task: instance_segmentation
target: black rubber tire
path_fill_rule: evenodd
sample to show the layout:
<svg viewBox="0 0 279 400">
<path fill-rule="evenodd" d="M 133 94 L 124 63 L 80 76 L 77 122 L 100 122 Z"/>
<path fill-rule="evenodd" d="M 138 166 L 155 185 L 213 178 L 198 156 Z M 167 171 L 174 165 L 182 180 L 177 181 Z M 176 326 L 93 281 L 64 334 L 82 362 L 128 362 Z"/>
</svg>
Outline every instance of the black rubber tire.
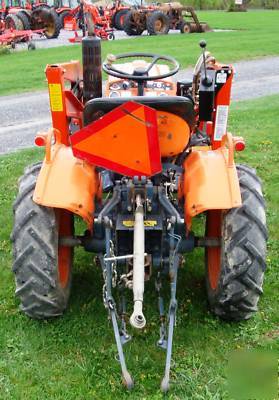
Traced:
<svg viewBox="0 0 279 400">
<path fill-rule="evenodd" d="M 5 19 L 5 27 L 8 29 L 19 30 L 23 30 L 23 25 L 22 21 L 17 15 L 13 14 L 8 14 Z"/>
<path fill-rule="evenodd" d="M 128 9 L 123 9 L 125 10 L 120 10 L 115 14 L 113 24 L 116 29 L 122 31 L 124 26 L 124 21 L 125 17 L 129 11 Z"/>
<path fill-rule="evenodd" d="M 38 206 L 32 199 L 37 177 L 41 168 L 41 162 L 31 166 L 26 169 L 24 174 L 19 181 L 19 189 L 17 197 L 14 204 L 14 225 L 11 237 L 13 244 L 13 254 L 14 260 L 12 269 L 15 275 L 16 289 L 16 294 L 20 300 L 20 307 L 22 311 L 30 317 L 36 319 L 41 319 L 59 316 L 63 313 L 66 308 L 70 294 L 71 282 L 71 272 L 73 252 L 71 252 L 71 257 L 68 280 L 64 288 L 60 283 L 58 269 L 58 231 L 55 213 L 53 208 Z"/>
<path fill-rule="evenodd" d="M 36 50 L 36 46 L 34 42 L 32 41 L 31 40 L 28 44 L 28 50 L 31 51 Z"/>
<path fill-rule="evenodd" d="M 138 36 L 142 34 L 144 30 L 144 29 L 137 27 L 134 22 L 133 17 L 133 12 L 131 11 L 129 11 L 124 19 L 123 29 L 128 36 Z"/>
<path fill-rule="evenodd" d="M 28 18 L 27 14 L 25 12 L 21 11 L 19 11 L 16 15 L 21 21 L 23 25 L 23 29 L 26 30 L 30 30 L 30 18 Z"/>
<path fill-rule="evenodd" d="M 219 277 L 215 291 L 210 283 L 207 260 L 207 250 L 206 253 L 206 282 L 209 304 L 213 313 L 223 319 L 233 321 L 248 320 L 257 310 L 257 306 L 259 298 L 263 291 L 262 289 L 265 269 L 266 269 L 266 248 L 267 234 L 265 208 L 265 204 L 262 192 L 261 180 L 257 177 L 255 170 L 245 165 L 237 165 L 237 171 L 240 185 L 242 200 L 242 206 L 222 213 L 221 224 L 221 261 Z"/>
<path fill-rule="evenodd" d="M 59 17 L 54 9 L 47 8 L 43 6 L 37 8 L 32 11 L 31 18 L 31 27 L 33 30 L 36 29 L 45 29 L 45 36 L 49 39 L 53 39 L 58 37 L 60 33 L 61 27 L 60 21 Z"/>
<path fill-rule="evenodd" d="M 45 36 L 49 39 L 53 39 L 58 37 L 60 33 L 61 28 L 61 24 L 60 19 L 55 10 L 51 9 L 49 10 L 48 11 L 49 14 L 48 19 L 47 19 L 52 26 L 51 30 L 46 27 Z"/>
<path fill-rule="evenodd" d="M 157 35 L 168 34 L 170 27 L 170 23 L 169 19 L 167 15 L 160 11 L 155 11 L 151 13 L 151 14 L 147 19 L 147 30 L 150 35 Z M 156 27 L 157 20 L 161 22 L 162 26 L 159 31 Z"/>
<path fill-rule="evenodd" d="M 187 34 L 192 33 L 192 30 L 191 23 L 187 22 L 188 21 L 183 21 L 180 26 L 179 28 L 181 33 L 183 34 Z"/>
<path fill-rule="evenodd" d="M 65 17 L 69 16 L 70 14 L 70 12 L 68 11 L 64 11 L 62 12 L 59 14 L 58 14 L 60 21 L 61 29 L 64 29 L 64 21 Z"/>
</svg>

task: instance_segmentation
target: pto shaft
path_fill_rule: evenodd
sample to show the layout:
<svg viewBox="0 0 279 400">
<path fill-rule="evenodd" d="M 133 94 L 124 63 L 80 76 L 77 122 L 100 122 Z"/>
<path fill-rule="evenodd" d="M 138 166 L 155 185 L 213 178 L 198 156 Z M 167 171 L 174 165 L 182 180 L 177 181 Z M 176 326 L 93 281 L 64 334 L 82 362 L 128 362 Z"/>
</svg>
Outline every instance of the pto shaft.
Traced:
<svg viewBox="0 0 279 400">
<path fill-rule="evenodd" d="M 133 286 L 134 306 L 134 310 L 130 318 L 130 323 L 134 328 L 141 329 L 145 327 L 146 321 L 142 311 L 143 304 L 144 282 L 145 269 L 144 265 L 145 257 L 144 244 L 145 240 L 144 229 L 144 211 L 141 196 L 137 194 L 136 198 L 136 202 L 135 219 L 134 226 L 133 257 Z"/>
</svg>

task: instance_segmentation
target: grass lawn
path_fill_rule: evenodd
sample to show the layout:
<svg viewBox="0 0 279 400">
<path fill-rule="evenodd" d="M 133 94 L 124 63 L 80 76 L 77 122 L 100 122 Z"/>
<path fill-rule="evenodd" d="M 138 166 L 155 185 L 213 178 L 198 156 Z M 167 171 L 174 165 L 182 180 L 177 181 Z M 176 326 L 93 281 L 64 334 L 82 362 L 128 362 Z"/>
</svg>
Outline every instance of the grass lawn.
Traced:
<svg viewBox="0 0 279 400">
<path fill-rule="evenodd" d="M 132 393 L 126 393 L 121 384 L 118 364 L 114 358 L 116 351 L 112 330 L 102 303 L 102 281 L 100 271 L 94 268 L 93 256 L 80 250 L 76 252 L 73 286 L 69 307 L 64 317 L 52 321 L 40 322 L 30 320 L 18 311 L 18 304 L 14 297 L 14 285 L 11 270 L 12 257 L 9 237 L 12 227 L 12 204 L 16 195 L 18 178 L 26 165 L 41 159 L 42 152 L 34 149 L 0 157 L 0 372 L 0 400 L 42 400 L 135 399 L 139 400 L 150 399 L 154 400 L 163 398 L 159 390 L 159 383 L 163 373 L 164 353 L 155 346 L 158 335 L 157 302 L 150 283 L 146 287 L 145 300 L 145 310 L 148 323 L 144 332 L 137 334 L 133 341 L 126 346 L 127 363 L 136 381 L 136 387 Z M 227 375 L 227 364 L 231 351 L 238 349 L 262 349 L 278 351 L 278 293 L 279 189 L 278 154 L 279 98 L 274 96 L 253 101 L 234 104 L 231 111 L 230 122 L 231 131 L 238 135 L 242 134 L 246 138 L 247 150 L 237 156 L 237 161 L 255 166 L 263 181 L 267 205 L 269 233 L 267 268 L 263 295 L 256 316 L 248 322 L 237 324 L 225 323 L 212 316 L 208 311 L 203 276 L 203 253 L 200 249 L 187 257 L 186 266 L 179 273 L 178 296 L 179 307 L 174 343 L 174 365 L 172 371 L 172 387 L 168 399 L 220 400 L 228 399 L 226 379 Z"/>
<path fill-rule="evenodd" d="M 193 34 L 189 35 L 173 34 L 158 37 L 141 37 L 128 40 L 119 40 L 101 43 L 104 58 L 108 53 L 116 53 L 136 51 L 157 52 L 177 57 L 183 68 L 194 64 L 200 52 L 198 43 L 201 38 L 205 38 L 208 42 L 208 48 L 218 59 L 224 62 L 230 62 L 238 60 L 279 54 L 279 26 L 278 22 L 279 16 L 279 10 L 275 11 L 250 11 L 246 13 L 208 12 L 199 12 L 200 19 L 208 22 L 212 28 L 232 29 L 235 31 L 223 32 L 210 32 L 202 34 Z M 46 88 L 44 73 L 46 64 L 62 62 L 81 58 L 81 50 L 80 45 L 38 50 L 34 52 L 24 51 L 6 55 L 0 55 L 0 95 L 42 89 Z"/>
</svg>

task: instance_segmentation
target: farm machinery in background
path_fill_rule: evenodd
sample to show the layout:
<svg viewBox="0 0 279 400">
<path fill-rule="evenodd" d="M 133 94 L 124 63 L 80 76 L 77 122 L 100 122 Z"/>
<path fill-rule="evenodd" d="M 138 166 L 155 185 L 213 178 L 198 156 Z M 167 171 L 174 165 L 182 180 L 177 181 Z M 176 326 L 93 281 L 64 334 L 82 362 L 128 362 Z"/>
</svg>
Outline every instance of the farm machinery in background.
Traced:
<svg viewBox="0 0 279 400">
<path fill-rule="evenodd" d="M 33 30 L 35 31 L 29 30 L 20 30 L 6 29 L 5 22 L 4 20 L 0 18 L 0 45 L 1 49 L 4 48 L 10 48 L 14 49 L 15 48 L 17 43 L 26 43 L 27 45 L 28 50 L 34 50 L 35 48 L 35 44 L 33 40 L 36 36 L 40 37 L 44 36 L 44 31 L 42 30 Z"/>
<path fill-rule="evenodd" d="M 181 303 L 186 301 L 183 286 L 177 284 L 186 255 L 198 247 L 205 248 L 205 276 L 207 296 L 211 311 L 223 320 L 238 321 L 249 319 L 255 312 L 262 290 L 266 259 L 267 232 L 264 200 L 260 181 L 254 169 L 246 165 L 236 165 L 234 160 L 235 152 L 245 150 L 244 138 L 231 135 L 227 127 L 234 68 L 230 65 L 219 62 L 205 49 L 207 43 L 200 41 L 202 52 L 195 66 L 192 79 L 175 81 L 173 77 L 179 70 L 179 63 L 171 56 L 139 52 L 109 55 L 102 65 L 101 40 L 94 35 L 82 39 L 82 67 L 78 61 L 48 65 L 46 69 L 52 119 L 52 126 L 47 133 L 39 133 L 34 140 L 37 145 L 46 147 L 44 160 L 28 167 L 19 181 L 19 191 L 13 207 L 14 223 L 11 238 L 13 245 L 13 270 L 21 309 L 27 316 L 37 319 L 56 317 L 64 313 L 70 298 L 74 247 L 79 246 L 96 256 L 94 266 L 102 271 L 103 285 L 98 294 L 102 299 L 112 323 L 124 385 L 131 389 L 134 383 L 126 364 L 123 348 L 135 330 L 143 330 L 149 321 L 145 314 L 145 301 L 153 287 L 158 299 L 158 348 L 166 352 L 165 371 L 160 385 L 163 392 L 169 390 L 173 337 L 179 298 Z M 84 234 L 76 235 L 74 219 L 83 219 L 85 226 Z M 194 234 L 194 217 L 202 215 L 198 223 L 205 225 L 199 236 Z M 102 86 L 102 69 L 108 76 L 104 92 Z M 169 306 L 165 308 L 165 290 L 169 288 Z M 147 280 L 150 288 L 144 290 Z"/>
<path fill-rule="evenodd" d="M 87 1 L 81 0 L 79 5 L 76 8 L 72 9 L 64 19 L 64 29 L 76 32 L 74 38 L 69 39 L 70 42 L 81 42 L 82 38 L 86 36 L 88 32 L 93 33 L 99 37 L 104 40 L 114 40 L 115 36 L 112 28 L 110 24 L 110 18 L 106 16 L 100 11 L 98 7 Z M 77 32 L 80 28 L 82 31 L 82 36 L 79 36 Z"/>
<path fill-rule="evenodd" d="M 123 30 L 124 19 L 127 13 L 130 11 L 131 7 L 135 7 L 135 3 L 129 3 L 126 1 L 117 0 L 113 2 L 103 0 L 95 2 L 94 1 L 94 6 L 98 7 L 100 14 L 105 16 L 110 22 L 110 26 L 118 30 Z"/>
<path fill-rule="evenodd" d="M 123 28 L 127 35 L 141 35 L 143 31 L 147 30 L 150 35 L 167 34 L 170 29 L 177 29 L 181 31 L 181 33 L 199 33 L 209 31 L 211 30 L 207 23 L 200 22 L 196 13 L 193 7 L 184 6 L 176 2 L 171 3 L 165 3 L 132 9 L 125 15 Z"/>
<path fill-rule="evenodd" d="M 145 29 L 150 35 L 163 34 L 167 34 L 170 29 L 179 29 L 183 33 L 198 33 L 211 30 L 205 22 L 200 22 L 197 15 L 192 7 L 184 6 L 177 2 L 163 3 L 146 3 L 143 1 L 124 1 L 118 0 L 112 3 L 105 0 L 102 0 L 94 3 L 105 16 L 110 19 L 110 25 L 119 30 L 123 30 L 129 35 L 140 35 Z"/>
<path fill-rule="evenodd" d="M 14 31 L 42 31 L 46 38 L 51 39 L 58 37 L 61 29 L 60 19 L 56 11 L 45 3 L 37 2 L 31 4 L 30 2 L 17 2 L 10 0 L 7 5 L 3 0 L 1 11 L 0 9 L 1 18 L 4 19 L 6 29 L 11 29 Z"/>
</svg>

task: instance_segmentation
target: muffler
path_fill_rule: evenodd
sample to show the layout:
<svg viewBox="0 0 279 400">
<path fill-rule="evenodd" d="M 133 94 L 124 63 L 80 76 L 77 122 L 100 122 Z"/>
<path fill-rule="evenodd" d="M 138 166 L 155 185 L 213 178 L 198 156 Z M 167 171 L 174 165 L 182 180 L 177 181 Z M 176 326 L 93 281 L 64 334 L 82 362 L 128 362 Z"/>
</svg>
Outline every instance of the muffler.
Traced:
<svg viewBox="0 0 279 400">
<path fill-rule="evenodd" d="M 144 283 L 145 267 L 145 253 L 144 244 L 145 240 L 144 223 L 144 211 L 141 196 L 137 194 L 136 199 L 136 205 L 134 227 L 133 250 L 133 286 L 134 306 L 134 310 L 130 318 L 130 323 L 134 328 L 141 329 L 146 325 L 146 320 L 144 316 L 142 311 L 143 303 Z"/>
</svg>

